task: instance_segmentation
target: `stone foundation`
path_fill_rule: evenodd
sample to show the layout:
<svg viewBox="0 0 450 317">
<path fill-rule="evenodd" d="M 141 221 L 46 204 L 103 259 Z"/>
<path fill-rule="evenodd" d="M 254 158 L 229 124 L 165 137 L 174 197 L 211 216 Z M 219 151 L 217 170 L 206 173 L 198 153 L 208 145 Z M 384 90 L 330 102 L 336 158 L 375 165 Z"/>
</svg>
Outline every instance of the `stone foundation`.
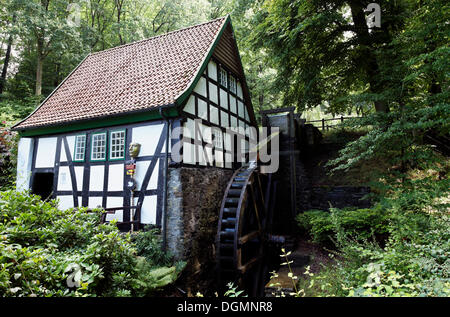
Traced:
<svg viewBox="0 0 450 317">
<path fill-rule="evenodd" d="M 182 168 L 169 168 L 168 193 L 167 238 L 168 250 L 179 260 L 187 261 L 184 277 L 187 287 L 191 285 L 200 289 L 207 289 L 209 285 L 214 279 L 212 275 L 215 274 L 215 241 L 220 207 L 226 187 L 234 171 L 215 168 Z"/>
</svg>

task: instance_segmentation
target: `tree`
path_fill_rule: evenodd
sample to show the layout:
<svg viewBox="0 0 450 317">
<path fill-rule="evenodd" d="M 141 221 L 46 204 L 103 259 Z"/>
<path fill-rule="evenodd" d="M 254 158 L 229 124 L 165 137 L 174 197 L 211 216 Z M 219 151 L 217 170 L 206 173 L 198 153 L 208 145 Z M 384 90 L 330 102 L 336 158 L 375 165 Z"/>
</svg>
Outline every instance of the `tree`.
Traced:
<svg viewBox="0 0 450 317">
<path fill-rule="evenodd" d="M 436 151 L 445 152 L 446 141 L 439 142 L 440 138 L 447 141 L 450 131 L 449 78 L 448 74 L 450 51 L 448 44 L 448 36 L 450 32 L 448 2 L 440 0 L 423 0 L 416 6 L 410 6 L 408 13 L 409 17 L 402 28 L 402 32 L 388 44 L 390 56 L 397 56 L 392 64 L 384 55 L 383 63 L 380 63 L 381 75 L 389 74 L 398 84 L 394 86 L 386 85 L 384 94 L 390 102 L 391 114 L 373 114 L 352 124 L 357 127 L 371 126 L 369 133 L 348 145 L 332 163 L 338 169 L 349 169 L 368 159 L 381 158 L 390 162 L 393 168 L 385 173 L 392 177 L 387 183 L 397 184 L 399 179 L 403 183 L 408 181 L 407 171 L 415 168 L 426 170 L 432 167 L 437 170 L 442 170 L 442 157 Z M 418 181 L 426 184 L 425 178 Z"/>
<path fill-rule="evenodd" d="M 57 52 L 61 54 L 67 47 L 69 42 L 77 38 L 77 32 L 67 22 L 69 12 L 67 11 L 68 1 L 60 0 L 41 0 L 37 1 L 23 0 L 16 0 L 20 9 L 18 18 L 20 25 L 21 37 L 26 38 L 30 36 L 34 46 L 36 55 L 35 95 L 39 97 L 42 93 L 42 84 L 43 68 L 44 62 L 51 52 Z"/>
<path fill-rule="evenodd" d="M 4 6 L 1 11 L 1 19 L 5 23 L 0 27 L 5 30 L 5 35 L 7 38 L 6 43 L 6 47 L 5 56 L 3 60 L 3 65 L 2 70 L 0 76 L 0 95 L 2 94 L 5 86 L 8 69 L 11 57 L 11 54 L 14 36 L 14 27 L 16 20 L 16 15 L 14 12 L 11 16 L 9 13 L 14 11 L 12 7 L 10 1 L 5 2 Z"/>
<path fill-rule="evenodd" d="M 389 54 L 389 48 L 385 46 L 390 42 L 393 35 L 397 34 L 404 20 L 402 13 L 403 3 L 388 1 L 380 1 L 382 21 L 381 29 L 368 27 L 364 10 L 370 1 L 345 0 L 337 1 L 302 1 L 275 0 L 262 2 L 260 11 L 255 15 L 256 30 L 252 39 L 255 48 L 266 48 L 279 73 L 276 85 L 281 90 L 285 105 L 297 105 L 300 109 L 317 106 L 326 101 L 330 104 L 332 112 L 344 112 L 349 105 L 350 98 L 370 100 L 376 110 L 385 112 L 389 110 L 388 103 L 383 93 L 385 88 L 391 84 L 389 76 L 382 75 L 380 60 Z"/>
</svg>

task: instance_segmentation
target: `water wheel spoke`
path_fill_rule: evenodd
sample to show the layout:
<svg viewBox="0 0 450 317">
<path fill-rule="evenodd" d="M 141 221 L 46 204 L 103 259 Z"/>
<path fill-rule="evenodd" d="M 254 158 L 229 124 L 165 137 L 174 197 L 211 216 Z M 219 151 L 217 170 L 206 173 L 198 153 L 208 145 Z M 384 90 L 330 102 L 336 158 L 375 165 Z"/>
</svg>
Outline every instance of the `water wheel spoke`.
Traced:
<svg viewBox="0 0 450 317">
<path fill-rule="evenodd" d="M 256 197 L 255 192 L 253 186 L 254 185 L 250 185 L 250 191 L 252 198 L 254 210 L 256 217 L 259 231 L 260 230 L 262 230 L 260 218 L 259 213 L 257 199 L 257 195 Z"/>
<path fill-rule="evenodd" d="M 219 279 L 226 283 L 231 279 L 239 278 L 242 282 L 251 279 L 256 281 L 251 282 L 253 286 L 249 285 L 249 288 L 254 290 L 248 294 L 254 293 L 256 282 L 259 286 L 260 265 L 256 266 L 264 257 L 264 241 L 263 237 L 267 214 L 266 202 L 264 198 L 263 184 L 255 168 L 244 167 L 237 170 L 231 178 L 225 191 L 223 198 L 219 216 L 218 231 L 216 240 L 217 246 L 217 261 L 219 272 Z"/>
<path fill-rule="evenodd" d="M 262 256 L 260 255 L 258 256 L 253 258 L 243 265 L 239 266 L 238 270 L 239 270 L 241 274 L 243 274 L 251 268 L 256 264 L 262 259 Z"/>
<path fill-rule="evenodd" d="M 241 246 L 247 243 L 257 237 L 261 235 L 261 231 L 259 230 L 251 232 L 250 233 L 239 238 L 239 245 L 241 245 Z"/>
</svg>

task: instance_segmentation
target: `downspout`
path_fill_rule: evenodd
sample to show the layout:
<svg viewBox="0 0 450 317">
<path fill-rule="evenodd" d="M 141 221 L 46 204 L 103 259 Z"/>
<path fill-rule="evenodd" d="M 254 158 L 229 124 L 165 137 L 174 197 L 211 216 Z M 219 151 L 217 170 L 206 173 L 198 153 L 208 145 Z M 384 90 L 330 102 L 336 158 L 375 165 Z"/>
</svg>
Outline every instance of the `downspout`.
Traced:
<svg viewBox="0 0 450 317">
<path fill-rule="evenodd" d="M 162 219 L 163 223 L 162 234 L 163 235 L 162 240 L 162 250 L 166 252 L 167 246 L 167 199 L 168 177 L 169 153 L 170 121 L 164 113 L 164 111 L 167 107 L 159 107 L 159 114 L 167 124 L 166 134 L 165 159 L 164 178 L 163 176 L 164 181 L 163 190 L 163 202 Z"/>
</svg>

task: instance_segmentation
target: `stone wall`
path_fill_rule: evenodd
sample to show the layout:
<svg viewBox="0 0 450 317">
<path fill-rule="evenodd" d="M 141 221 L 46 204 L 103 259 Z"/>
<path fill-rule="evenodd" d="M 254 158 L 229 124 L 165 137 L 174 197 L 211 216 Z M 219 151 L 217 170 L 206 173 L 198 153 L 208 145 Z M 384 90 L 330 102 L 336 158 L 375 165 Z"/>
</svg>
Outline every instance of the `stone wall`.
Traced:
<svg viewBox="0 0 450 317">
<path fill-rule="evenodd" d="M 361 199 L 366 195 L 370 193 L 370 187 L 363 187 L 341 186 L 334 187 L 316 186 L 307 189 L 305 192 L 309 195 L 309 200 L 304 210 L 318 209 L 319 210 L 329 210 L 330 206 L 337 208 L 351 207 L 364 208 L 371 208 L 371 201 L 368 199 Z"/>
<path fill-rule="evenodd" d="M 184 283 L 188 289 L 190 285 L 199 289 L 207 289 L 214 280 L 215 268 L 215 241 L 220 207 L 226 187 L 234 171 L 215 168 L 182 168 L 169 168 L 168 193 L 167 248 L 176 258 L 187 262 L 186 268 L 183 275 Z"/>
</svg>

